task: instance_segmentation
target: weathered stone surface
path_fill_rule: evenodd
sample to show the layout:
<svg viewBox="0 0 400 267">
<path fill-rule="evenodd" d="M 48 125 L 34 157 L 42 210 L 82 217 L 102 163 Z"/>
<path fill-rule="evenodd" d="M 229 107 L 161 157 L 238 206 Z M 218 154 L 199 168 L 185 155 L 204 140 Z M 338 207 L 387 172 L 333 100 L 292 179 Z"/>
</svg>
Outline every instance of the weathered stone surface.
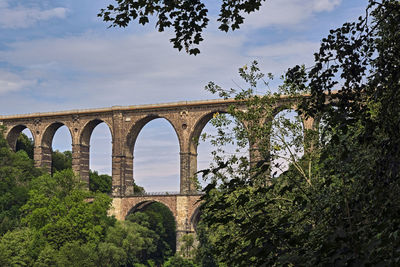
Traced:
<svg viewBox="0 0 400 267">
<path fill-rule="evenodd" d="M 34 141 L 34 159 L 36 167 L 43 167 L 49 171 L 51 170 L 52 143 L 55 132 L 64 125 L 68 128 L 72 139 L 72 165 L 74 171 L 81 176 L 82 181 L 89 182 L 90 138 L 95 127 L 100 123 L 105 122 L 109 128 L 112 138 L 112 185 L 113 207 L 110 211 L 110 215 L 114 215 L 118 220 L 124 220 L 127 214 L 136 207 L 146 205 L 155 201 L 162 203 L 168 207 L 174 215 L 177 225 L 177 235 L 178 249 L 180 237 L 188 233 L 194 233 L 200 196 L 195 193 L 194 177 L 197 170 L 197 145 L 202 130 L 215 113 L 226 113 L 230 105 L 237 104 L 235 100 L 216 100 L 198 101 L 123 107 L 118 106 L 109 108 L 41 113 L 35 113 L 22 115 L 0 116 L 0 125 L 6 125 L 5 137 L 11 148 L 15 149 L 18 136 L 26 127 L 31 131 Z M 176 195 L 148 196 L 133 196 L 133 158 L 136 139 L 142 129 L 147 123 L 156 118 L 165 118 L 175 130 L 178 138 L 180 150 L 180 194 Z M 260 156 L 257 149 L 257 144 L 251 144 L 250 153 L 251 162 L 256 161 Z M 276 108 L 276 114 L 281 110 L 283 105 L 291 102 L 292 98 L 282 97 Z M 309 118 L 304 120 L 304 128 L 309 129 L 313 127 L 314 121 Z"/>
<path fill-rule="evenodd" d="M 52 143 L 55 132 L 64 125 L 68 128 L 72 138 L 73 168 L 81 177 L 83 181 L 89 182 L 90 137 L 94 129 L 98 124 L 103 122 L 108 125 L 112 138 L 112 178 L 113 196 L 118 197 L 133 195 L 133 155 L 136 140 L 142 128 L 150 121 L 157 118 L 165 118 L 175 130 L 178 138 L 180 150 L 180 192 L 184 194 L 194 192 L 196 189 L 192 178 L 197 171 L 197 141 L 203 128 L 216 112 L 226 112 L 229 106 L 235 102 L 234 100 L 209 100 L 207 101 L 199 101 L 149 105 L 105 108 L 101 109 L 77 110 L 43 113 L 35 113 L 23 115 L 0 116 L 0 122 L 7 127 L 6 138 L 10 146 L 15 150 L 17 137 L 26 127 L 30 130 L 35 141 L 34 157 L 36 166 L 45 168 L 50 172 Z"/>
</svg>

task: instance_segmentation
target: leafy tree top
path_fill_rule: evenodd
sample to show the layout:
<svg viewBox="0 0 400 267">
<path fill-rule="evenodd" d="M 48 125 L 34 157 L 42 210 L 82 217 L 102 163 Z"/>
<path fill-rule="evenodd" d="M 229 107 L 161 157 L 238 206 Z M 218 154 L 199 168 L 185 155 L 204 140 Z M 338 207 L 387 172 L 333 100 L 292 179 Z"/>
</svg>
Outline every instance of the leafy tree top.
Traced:
<svg viewBox="0 0 400 267">
<path fill-rule="evenodd" d="M 209 21 L 208 11 L 204 0 L 142 0 L 138 1 L 132 0 L 115 0 L 116 5 L 111 4 L 106 8 L 102 9 L 98 16 L 103 18 L 104 21 L 111 23 L 110 27 L 127 27 L 129 23 L 136 20 L 139 24 L 146 25 L 151 17 L 156 17 L 156 27 L 159 32 L 163 32 L 167 28 L 173 27 L 175 32 L 175 37 L 170 40 L 179 51 L 184 48 L 187 53 L 194 55 L 200 53 L 198 46 L 203 39 L 202 35 L 203 31 L 207 26 Z M 243 17 L 244 13 L 252 13 L 259 9 L 265 0 L 239 0 L 235 1 L 227 0 L 220 0 L 221 6 L 217 21 L 219 22 L 219 29 L 226 32 L 235 30 L 240 28 L 240 25 L 244 23 L 245 18 Z"/>
</svg>

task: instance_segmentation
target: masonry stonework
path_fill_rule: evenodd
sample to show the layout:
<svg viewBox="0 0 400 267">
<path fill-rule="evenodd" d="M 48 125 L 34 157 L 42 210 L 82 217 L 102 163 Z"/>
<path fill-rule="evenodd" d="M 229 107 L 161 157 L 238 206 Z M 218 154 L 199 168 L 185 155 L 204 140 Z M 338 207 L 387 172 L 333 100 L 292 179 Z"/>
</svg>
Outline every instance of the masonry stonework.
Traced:
<svg viewBox="0 0 400 267">
<path fill-rule="evenodd" d="M 193 217 L 200 204 L 195 183 L 197 168 L 197 145 L 202 130 L 215 113 L 226 113 L 230 105 L 234 104 L 239 105 L 235 100 L 230 99 L 226 100 L 210 100 L 135 106 L 115 106 L 110 108 L 66 111 L 43 113 L 36 113 L 21 115 L 0 116 L 0 125 L 6 126 L 5 137 L 11 148 L 15 150 L 18 136 L 26 127 L 31 131 L 34 142 L 34 156 L 35 166 L 43 168 L 49 172 L 51 171 L 53 137 L 58 129 L 63 126 L 67 127 L 71 135 L 72 143 L 72 168 L 88 186 L 89 180 L 90 138 L 95 127 L 101 123 L 106 123 L 112 136 L 112 186 L 113 208 L 110 213 L 120 220 L 124 220 L 127 214 L 137 205 L 144 205 L 156 201 L 160 202 L 167 206 L 174 215 L 177 225 L 177 241 L 184 233 L 194 233 Z M 133 187 L 134 180 L 133 159 L 136 140 L 144 125 L 156 118 L 164 118 L 170 123 L 177 135 L 180 151 L 180 194 L 176 195 L 152 196 L 134 196 Z M 250 153 L 250 161 L 256 161 L 258 157 L 257 144 L 251 144 Z M 284 96 L 276 107 L 277 112 L 293 100 Z M 304 129 L 310 129 L 314 123 L 312 119 L 304 119 Z"/>
</svg>

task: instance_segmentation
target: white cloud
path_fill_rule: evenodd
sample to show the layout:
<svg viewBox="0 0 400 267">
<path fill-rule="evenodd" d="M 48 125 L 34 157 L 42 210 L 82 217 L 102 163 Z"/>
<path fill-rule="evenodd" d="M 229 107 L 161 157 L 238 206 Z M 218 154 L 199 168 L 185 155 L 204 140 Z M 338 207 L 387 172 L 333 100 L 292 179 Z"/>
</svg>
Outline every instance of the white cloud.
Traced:
<svg viewBox="0 0 400 267">
<path fill-rule="evenodd" d="M 42 10 L 36 7 L 31 7 L 19 6 L 10 8 L 6 0 L 0 0 L 0 28 L 13 28 L 11 29 L 19 28 L 26 28 L 31 26 L 40 21 L 48 20 L 54 18 L 66 18 L 67 9 L 63 7 L 58 7 L 50 9 Z"/>
<path fill-rule="evenodd" d="M 17 91 L 25 89 L 30 86 L 34 85 L 36 81 L 32 80 L 28 80 L 24 79 L 13 73 L 6 71 L 0 69 L 0 95 L 3 94 L 13 91 Z"/>
<path fill-rule="evenodd" d="M 244 27 L 255 28 L 261 28 L 271 26 L 277 26 L 292 27 L 301 23 L 312 16 L 315 13 L 326 11 L 331 11 L 341 3 L 341 0 L 274 0 L 272 1 L 267 1 L 267 3 L 261 6 L 260 10 L 251 14 L 244 16 L 246 17 Z"/>
<path fill-rule="evenodd" d="M 314 11 L 318 12 L 327 11 L 331 11 L 341 3 L 341 0 L 314 0 L 313 6 L 312 7 Z"/>
<path fill-rule="evenodd" d="M 265 72 L 271 72 L 277 75 L 283 74 L 288 68 L 297 65 L 305 64 L 306 66 L 310 66 L 313 62 L 314 57 L 313 56 L 314 52 L 316 52 L 319 47 L 319 42 L 302 41 L 294 40 L 289 40 L 282 43 L 275 44 L 262 46 L 252 49 L 248 52 L 249 56 L 253 57 L 260 58 L 260 64 L 262 68 Z"/>
<path fill-rule="evenodd" d="M 131 35 L 121 37 L 114 34 L 99 36 L 88 33 L 82 36 L 59 38 L 53 38 L 20 42 L 7 44 L 10 49 L 0 52 L 0 57 L 11 65 L 20 67 L 25 70 L 23 77 L 35 78 L 41 81 L 35 92 L 42 94 L 44 98 L 58 98 L 68 105 L 59 108 L 82 108 L 164 102 L 187 100 L 202 99 L 211 97 L 203 89 L 209 80 L 229 79 L 236 73 L 237 67 L 242 65 L 249 60 L 238 53 L 243 41 L 242 37 L 231 38 L 210 36 L 202 49 L 204 53 L 195 57 L 187 55 L 172 48 L 168 42 L 168 36 L 156 33 L 149 33 L 143 36 Z"/>
</svg>

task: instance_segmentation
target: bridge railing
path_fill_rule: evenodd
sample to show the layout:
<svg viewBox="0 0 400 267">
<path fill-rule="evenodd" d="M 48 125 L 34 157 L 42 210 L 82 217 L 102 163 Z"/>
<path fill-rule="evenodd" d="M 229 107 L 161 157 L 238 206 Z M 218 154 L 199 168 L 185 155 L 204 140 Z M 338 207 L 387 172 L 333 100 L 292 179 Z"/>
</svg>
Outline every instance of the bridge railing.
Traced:
<svg viewBox="0 0 400 267">
<path fill-rule="evenodd" d="M 178 191 L 163 191 L 161 192 L 135 192 L 131 195 L 129 196 L 160 196 L 177 195 L 203 195 L 204 193 L 200 191 L 188 193 L 186 194 L 182 194 Z"/>
</svg>

